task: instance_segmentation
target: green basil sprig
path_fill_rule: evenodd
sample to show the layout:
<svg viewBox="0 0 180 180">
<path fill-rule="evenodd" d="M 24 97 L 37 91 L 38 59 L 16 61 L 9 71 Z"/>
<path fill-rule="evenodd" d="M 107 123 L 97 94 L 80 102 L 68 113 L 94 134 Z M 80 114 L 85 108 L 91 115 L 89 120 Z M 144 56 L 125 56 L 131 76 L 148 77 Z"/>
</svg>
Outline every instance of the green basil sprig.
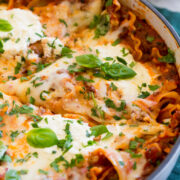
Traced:
<svg viewBox="0 0 180 180">
<path fill-rule="evenodd" d="M 11 170 L 13 169 L 9 170 L 8 170 L 5 175 L 5 180 L 20 180 L 21 179 L 17 171 L 15 170 Z"/>
<path fill-rule="evenodd" d="M 105 73 L 106 77 L 106 78 L 111 79 L 125 79 L 134 77 L 136 74 L 136 72 L 126 66 L 122 64 L 115 63 L 113 64 L 105 63 L 101 66 L 101 70 Z"/>
<path fill-rule="evenodd" d="M 11 31 L 13 28 L 11 24 L 6 20 L 2 19 L 0 19 L 0 31 L 7 32 Z"/>
<path fill-rule="evenodd" d="M 99 72 L 98 75 L 96 73 L 95 76 L 101 77 L 107 79 L 114 79 L 116 80 L 121 79 L 125 79 L 134 77 L 136 74 L 136 72 L 130 68 L 123 64 L 116 63 L 110 64 L 108 62 L 104 63 L 96 56 L 92 54 L 84 54 L 86 55 L 76 56 L 76 61 L 79 66 L 91 69 L 96 68 L 97 71 Z"/>
<path fill-rule="evenodd" d="M 27 141 L 30 146 L 37 148 L 43 148 L 50 147 L 57 144 L 58 143 L 58 139 L 55 133 L 51 129 L 47 128 L 37 128 L 30 130 L 27 134 Z"/>
<path fill-rule="evenodd" d="M 96 68 L 100 67 L 100 66 L 102 63 L 100 59 L 96 56 L 92 54 L 84 54 L 86 55 L 76 56 L 76 61 L 78 64 L 80 66 L 88 68 Z"/>
</svg>

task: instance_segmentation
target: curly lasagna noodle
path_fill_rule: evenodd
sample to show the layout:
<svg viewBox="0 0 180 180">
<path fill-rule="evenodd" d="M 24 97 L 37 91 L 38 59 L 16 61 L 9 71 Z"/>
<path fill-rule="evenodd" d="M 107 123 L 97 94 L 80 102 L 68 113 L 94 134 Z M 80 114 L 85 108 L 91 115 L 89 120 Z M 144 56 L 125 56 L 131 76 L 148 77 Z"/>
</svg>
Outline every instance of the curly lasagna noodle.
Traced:
<svg viewBox="0 0 180 180">
<path fill-rule="evenodd" d="M 174 52 L 168 48 L 162 39 L 148 23 L 134 12 L 121 4 L 118 0 L 29 0 L 10 0 L 0 5 L 0 148 L 0 179 L 4 180 L 67 180 L 143 180 L 162 162 L 171 150 L 179 134 L 180 120 L 180 90 L 178 73 L 175 64 Z"/>
</svg>

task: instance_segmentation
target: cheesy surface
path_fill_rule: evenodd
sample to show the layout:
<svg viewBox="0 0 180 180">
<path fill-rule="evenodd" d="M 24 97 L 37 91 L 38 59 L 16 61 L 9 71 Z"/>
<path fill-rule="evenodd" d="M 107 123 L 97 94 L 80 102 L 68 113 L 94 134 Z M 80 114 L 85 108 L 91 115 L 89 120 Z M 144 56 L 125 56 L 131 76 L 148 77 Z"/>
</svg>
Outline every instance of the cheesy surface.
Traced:
<svg viewBox="0 0 180 180">
<path fill-rule="evenodd" d="M 140 178 L 144 179 L 169 152 L 174 138 L 178 135 L 178 117 L 180 97 L 178 91 L 178 77 L 171 62 L 174 57 L 171 51 L 164 48 L 170 54 L 162 56 L 159 51 L 151 43 L 160 37 L 156 34 L 147 36 L 146 40 L 152 48 L 152 52 L 150 56 L 151 61 L 144 60 L 148 57 L 143 55 L 148 51 L 145 46 L 141 50 L 142 40 L 136 32 L 140 26 L 145 26 L 131 10 L 123 9 L 118 0 L 108 1 L 94 0 L 85 2 L 64 0 L 53 2 L 45 1 L 39 2 L 34 1 L 21 5 L 21 3 L 5 5 L 0 6 L 0 179 L 10 180 L 12 178 L 19 180 L 55 180 L 59 179 L 66 180 L 90 180 L 111 180 L 135 180 Z M 149 172 L 144 171 L 149 166 Z"/>
</svg>

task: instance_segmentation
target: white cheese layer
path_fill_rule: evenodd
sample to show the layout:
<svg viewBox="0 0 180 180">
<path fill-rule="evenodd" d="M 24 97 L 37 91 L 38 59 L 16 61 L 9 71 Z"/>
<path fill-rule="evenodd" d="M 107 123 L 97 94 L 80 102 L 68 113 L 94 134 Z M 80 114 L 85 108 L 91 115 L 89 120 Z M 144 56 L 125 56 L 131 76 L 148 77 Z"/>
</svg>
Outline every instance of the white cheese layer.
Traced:
<svg viewBox="0 0 180 180">
<path fill-rule="evenodd" d="M 66 134 L 64 130 L 65 130 L 66 124 L 69 123 L 70 125 L 70 132 L 73 140 L 72 143 L 72 147 L 64 156 L 65 160 L 66 159 L 69 163 L 73 157 L 74 159 L 76 154 L 88 155 L 88 152 L 92 152 L 91 151 L 96 148 L 94 146 L 84 147 L 84 145 L 87 145 L 88 141 L 93 139 L 94 136 L 88 137 L 86 135 L 86 131 L 90 132 L 90 128 L 87 123 L 83 123 L 83 121 L 80 125 L 76 120 L 72 119 L 64 118 L 60 115 L 46 115 L 48 116 L 43 116 L 42 115 L 43 119 L 38 125 L 42 128 L 49 128 L 53 130 L 56 134 L 59 140 L 61 139 L 65 139 Z M 47 170 L 48 174 L 50 175 L 56 171 L 52 168 L 50 168 L 50 163 L 52 163 L 55 159 L 56 158 L 63 154 L 62 153 L 61 149 L 56 146 L 51 147 L 42 149 L 30 147 L 29 149 L 31 153 L 36 152 L 38 153 L 38 158 L 32 156 L 28 161 L 23 163 L 19 163 L 13 162 L 11 165 L 12 168 L 18 170 L 26 169 L 28 170 L 28 174 L 27 175 L 23 175 L 23 180 L 30 180 L 34 179 L 36 180 L 40 179 L 44 176 L 37 171 L 40 169 Z M 60 164 L 60 169 L 64 169 L 63 165 L 62 164 L 64 163 L 57 163 Z M 52 154 L 53 151 L 57 153 Z"/>
<path fill-rule="evenodd" d="M 13 55 L 28 53 L 25 51 L 27 51 L 29 44 L 35 43 L 36 41 L 40 40 L 42 35 L 43 35 L 42 31 L 42 27 L 38 16 L 34 15 L 31 11 L 27 10 L 15 9 L 11 9 L 13 10 L 0 10 L 0 15 L 1 19 L 5 19 L 6 20 L 12 25 L 13 29 L 9 32 L 4 32 L 0 31 L 0 37 L 1 39 L 5 38 L 9 38 L 10 39 L 5 42 L 3 42 L 3 47 L 5 51 L 3 56 L 9 57 L 9 55 L 13 56 Z"/>
<path fill-rule="evenodd" d="M 56 62 L 40 72 L 35 74 L 35 75 L 31 80 L 23 82 L 19 80 L 7 82 L 5 85 L 0 85 L 0 89 L 7 92 L 11 94 L 15 94 L 24 102 L 29 102 L 29 99 L 31 96 L 36 99 L 35 104 L 44 106 L 51 109 L 53 112 L 60 113 L 62 112 L 62 109 L 68 112 L 77 113 L 88 115 L 92 117 L 91 109 L 93 105 L 93 102 L 87 103 L 87 100 L 79 96 L 78 92 L 76 91 L 77 83 L 76 79 L 71 77 L 73 76 L 68 73 L 68 66 L 73 64 L 75 61 L 75 57 L 82 54 L 86 54 L 98 52 L 99 58 L 104 62 L 108 62 L 112 63 L 112 61 L 107 61 L 103 58 L 109 57 L 113 58 L 117 64 L 116 56 L 123 58 L 127 63 L 127 67 L 134 62 L 134 67 L 131 68 L 136 72 L 136 76 L 130 79 L 122 79 L 116 81 L 112 80 L 107 80 L 100 78 L 93 77 L 94 82 L 90 84 L 92 84 L 96 90 L 97 99 L 97 103 L 101 106 L 103 111 L 112 117 L 111 111 L 106 107 L 104 100 L 107 96 L 108 87 L 112 82 L 118 87 L 117 90 L 112 92 L 112 100 L 117 104 L 119 104 L 120 100 L 125 100 L 128 108 L 132 110 L 135 108 L 132 104 L 138 97 L 139 93 L 139 87 L 143 84 L 141 83 L 151 84 L 152 78 L 144 65 L 138 62 L 135 62 L 132 55 L 128 51 L 126 48 L 125 53 L 127 55 L 124 55 L 124 45 L 111 46 L 110 44 L 105 46 L 96 46 L 92 52 L 84 51 L 77 51 L 72 55 L 75 55 L 71 58 L 64 57 L 56 61 Z M 58 102 L 57 99 L 62 99 L 63 103 L 57 106 L 56 104 L 52 106 L 50 103 Z M 46 103 L 41 97 L 43 91 L 49 92 L 51 93 L 43 93 L 46 100 Z M 87 78 L 90 78 L 87 72 L 81 75 Z M 71 99 L 66 96 L 70 91 L 72 95 Z M 26 95 L 27 89 L 30 88 L 30 94 Z M 36 83 L 42 83 L 36 87 L 35 85 Z"/>
<path fill-rule="evenodd" d="M 135 65 L 131 68 L 137 73 L 135 77 L 129 79 L 114 81 L 113 82 L 118 88 L 122 93 L 122 99 L 126 101 L 127 105 L 132 107 L 132 102 L 137 99 L 139 92 L 138 87 L 139 87 L 143 84 L 141 83 L 151 84 L 151 82 L 152 78 L 148 72 L 148 71 L 144 65 L 140 63 L 135 61 L 133 57 L 125 47 L 126 46 L 121 45 L 113 46 L 111 44 L 105 45 L 98 46 L 95 48 L 99 51 L 99 55 L 100 59 L 103 59 L 107 57 L 111 57 L 115 59 L 118 57 L 122 58 L 123 59 L 127 62 L 127 66 L 131 65 L 129 64 L 133 64 Z M 109 81 L 109 85 L 111 82 L 113 81 Z M 125 51 L 123 54 L 123 50 Z"/>
<path fill-rule="evenodd" d="M 135 137 L 141 137 L 142 133 L 147 134 L 154 134 L 159 132 L 163 129 L 163 125 L 155 126 L 157 127 L 152 127 L 148 125 L 142 125 L 138 127 L 134 128 L 129 126 L 130 125 L 119 126 L 119 124 L 113 125 L 107 125 L 108 130 L 112 133 L 112 136 L 104 140 L 97 141 L 94 145 L 85 147 L 88 143 L 88 142 L 93 140 L 94 136 L 87 137 L 87 131 L 90 135 L 91 131 L 88 124 L 83 122 L 80 123 L 75 119 L 64 118 L 60 115 L 47 115 L 43 116 L 43 120 L 39 123 L 38 122 L 39 127 L 44 128 L 49 128 L 54 131 L 59 139 L 65 139 L 66 133 L 64 132 L 67 123 L 70 124 L 70 132 L 73 139 L 71 143 L 73 147 L 69 149 L 69 151 L 63 156 L 69 163 L 73 157 L 74 159 L 76 154 L 81 154 L 84 156 L 88 155 L 90 151 L 91 152 L 95 150 L 100 148 L 105 149 L 111 148 L 116 149 L 128 149 L 129 141 Z M 44 149 L 29 147 L 29 153 L 33 154 L 34 152 L 38 152 L 38 158 L 34 157 L 33 155 L 26 161 L 22 163 L 17 163 L 16 160 L 7 166 L 17 170 L 28 169 L 28 174 L 23 176 L 23 180 L 29 180 L 33 179 L 37 180 L 47 176 L 45 176 L 39 173 L 39 169 L 47 171 L 50 179 L 54 179 L 50 177 L 56 172 L 50 165 L 54 160 L 62 154 L 61 149 L 56 146 L 53 146 L 49 148 L 42 148 Z M 58 163 L 61 170 L 64 170 L 63 162 Z M 62 171 L 58 177 L 65 176 Z M 137 170 L 137 177 L 142 173 Z M 122 161 L 120 154 L 119 157 L 118 161 Z M 106 135 L 106 133 L 101 136 L 103 139 Z M 143 131 L 148 128 L 148 131 Z M 16 145 L 16 140 L 13 144 Z M 132 177 L 128 179 L 135 179 Z M 22 152 L 24 151 L 22 148 Z M 143 164 L 141 168 L 143 168 Z"/>
</svg>

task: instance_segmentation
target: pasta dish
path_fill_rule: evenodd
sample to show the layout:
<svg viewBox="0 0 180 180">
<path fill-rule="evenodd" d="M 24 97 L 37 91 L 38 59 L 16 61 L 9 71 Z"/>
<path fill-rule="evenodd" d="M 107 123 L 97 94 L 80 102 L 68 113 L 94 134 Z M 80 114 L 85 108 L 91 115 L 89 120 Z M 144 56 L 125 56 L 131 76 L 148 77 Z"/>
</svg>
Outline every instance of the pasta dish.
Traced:
<svg viewBox="0 0 180 180">
<path fill-rule="evenodd" d="M 168 47 L 160 36 L 148 22 L 136 12 L 122 4 L 117 0 L 10 0 L 0 2 L 0 180 L 92 180 L 142 180 L 147 178 L 165 158 L 169 153 L 179 135 L 180 121 L 180 81 L 176 65 L 175 53 Z"/>
</svg>

